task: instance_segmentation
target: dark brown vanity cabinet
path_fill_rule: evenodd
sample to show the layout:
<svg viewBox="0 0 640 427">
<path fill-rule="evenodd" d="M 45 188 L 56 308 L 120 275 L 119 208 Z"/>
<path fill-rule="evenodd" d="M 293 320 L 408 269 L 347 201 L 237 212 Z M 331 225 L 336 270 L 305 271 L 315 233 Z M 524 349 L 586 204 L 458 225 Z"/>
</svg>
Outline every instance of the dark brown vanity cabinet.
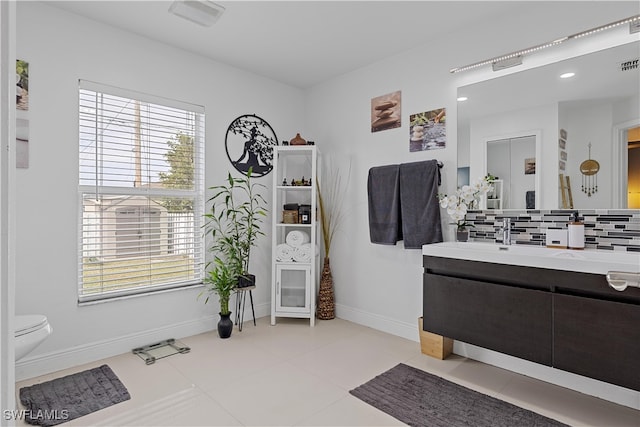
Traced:
<svg viewBox="0 0 640 427">
<path fill-rule="evenodd" d="M 425 288 L 424 296 L 425 304 L 423 323 L 429 331 L 440 335 L 543 364 L 551 365 L 552 358 L 551 295 L 542 291 L 497 285 L 474 280 L 426 274 L 425 281 L 429 283 Z"/>
<path fill-rule="evenodd" d="M 553 367 L 635 390 L 640 390 L 640 304 L 602 300 L 571 295 L 554 294 L 554 346 Z"/>
<path fill-rule="evenodd" d="M 471 344 L 592 378 L 640 391 L 640 289 L 629 289 L 623 293 L 611 289 L 602 275 L 455 259 L 441 257 L 425 256 L 423 284 L 423 324 L 426 331 Z"/>
</svg>

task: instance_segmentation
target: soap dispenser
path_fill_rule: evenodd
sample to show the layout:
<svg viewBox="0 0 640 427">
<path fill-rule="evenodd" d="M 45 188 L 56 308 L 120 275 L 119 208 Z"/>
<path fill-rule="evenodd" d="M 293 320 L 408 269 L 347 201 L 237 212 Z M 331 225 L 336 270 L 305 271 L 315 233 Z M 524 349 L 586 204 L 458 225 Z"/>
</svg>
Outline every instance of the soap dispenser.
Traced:
<svg viewBox="0 0 640 427">
<path fill-rule="evenodd" d="M 585 245 L 584 228 L 584 223 L 579 220 L 579 216 L 577 211 L 573 213 L 571 218 L 568 224 L 568 249 L 584 249 Z"/>
</svg>

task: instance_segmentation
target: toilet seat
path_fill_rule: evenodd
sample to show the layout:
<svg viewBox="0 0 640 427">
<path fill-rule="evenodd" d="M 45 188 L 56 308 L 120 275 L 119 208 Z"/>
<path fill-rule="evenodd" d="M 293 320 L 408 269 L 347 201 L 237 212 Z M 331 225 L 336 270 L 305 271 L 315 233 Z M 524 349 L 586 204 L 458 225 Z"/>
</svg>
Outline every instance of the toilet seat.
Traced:
<svg viewBox="0 0 640 427">
<path fill-rule="evenodd" d="M 28 334 L 42 328 L 46 326 L 48 322 L 46 317 L 43 315 L 22 315 L 15 317 L 15 337 L 17 337 Z"/>
</svg>

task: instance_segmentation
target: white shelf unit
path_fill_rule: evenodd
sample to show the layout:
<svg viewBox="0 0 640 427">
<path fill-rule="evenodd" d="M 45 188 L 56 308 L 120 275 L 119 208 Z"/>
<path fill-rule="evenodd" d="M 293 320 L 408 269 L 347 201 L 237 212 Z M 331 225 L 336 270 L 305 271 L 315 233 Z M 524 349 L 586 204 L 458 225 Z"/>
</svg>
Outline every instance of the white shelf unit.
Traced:
<svg viewBox="0 0 640 427">
<path fill-rule="evenodd" d="M 315 326 L 316 294 L 317 273 L 319 269 L 317 249 L 318 234 L 317 211 L 317 183 L 318 151 L 316 146 L 275 146 L 274 150 L 273 169 L 273 200 L 272 249 L 271 323 L 275 326 L 277 317 L 310 318 L 310 326 Z M 295 230 L 309 234 L 310 262 L 280 261 L 277 256 L 278 245 L 285 244 L 288 233 Z M 284 204 L 310 205 L 309 223 L 283 223 Z M 299 186 L 283 185 L 283 181 L 302 180 L 311 180 L 311 185 Z"/>
<path fill-rule="evenodd" d="M 498 210 L 503 209 L 503 179 L 497 179 L 491 182 L 491 184 L 494 188 L 493 191 L 487 194 L 486 203 L 486 209 L 496 209 Z"/>
</svg>

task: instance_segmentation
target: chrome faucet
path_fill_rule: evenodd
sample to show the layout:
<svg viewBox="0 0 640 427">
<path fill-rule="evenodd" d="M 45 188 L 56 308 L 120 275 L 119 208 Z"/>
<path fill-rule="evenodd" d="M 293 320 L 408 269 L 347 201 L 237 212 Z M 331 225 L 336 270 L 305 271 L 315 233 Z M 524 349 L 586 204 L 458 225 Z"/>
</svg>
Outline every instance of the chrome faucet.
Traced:
<svg viewBox="0 0 640 427">
<path fill-rule="evenodd" d="M 509 218 L 503 218 L 503 221 L 502 225 L 499 229 L 499 230 L 502 234 L 502 244 L 507 245 L 511 245 L 511 219 Z"/>
</svg>

